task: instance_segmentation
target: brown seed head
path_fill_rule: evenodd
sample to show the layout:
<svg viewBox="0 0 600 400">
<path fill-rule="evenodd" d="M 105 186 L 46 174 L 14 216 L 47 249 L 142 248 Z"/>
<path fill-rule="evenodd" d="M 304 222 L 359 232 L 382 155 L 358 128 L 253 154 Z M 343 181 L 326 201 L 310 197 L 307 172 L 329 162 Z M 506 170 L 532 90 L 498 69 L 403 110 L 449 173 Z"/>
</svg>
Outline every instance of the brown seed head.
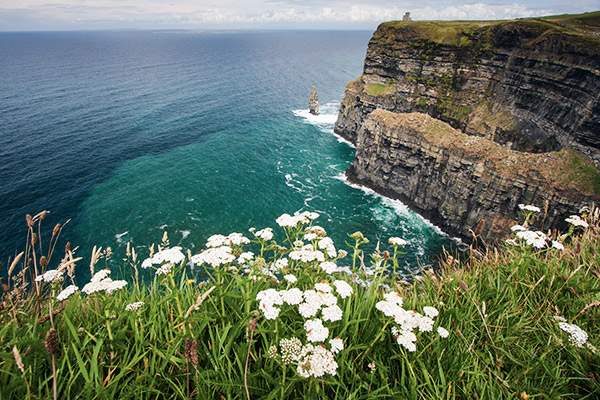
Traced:
<svg viewBox="0 0 600 400">
<path fill-rule="evenodd" d="M 185 341 L 185 345 L 184 356 L 187 361 L 191 360 L 190 359 L 191 353 L 192 341 L 190 338 L 186 338 Z"/>
<path fill-rule="evenodd" d="M 58 347 L 59 343 L 56 329 L 52 328 L 47 332 L 45 340 L 45 347 L 49 354 L 52 355 L 56 354 L 58 351 Z"/>
<path fill-rule="evenodd" d="M 32 245 L 35 245 L 37 241 L 37 237 L 36 233 L 32 233 Z"/>
<path fill-rule="evenodd" d="M 32 228 L 34 226 L 34 222 L 33 219 L 30 214 L 26 214 L 26 220 L 28 227 Z"/>
<path fill-rule="evenodd" d="M 191 341 L 190 350 L 190 359 L 192 363 L 196 368 L 198 364 L 197 344 L 197 341 L 193 340 Z"/>
<path fill-rule="evenodd" d="M 47 215 L 49 212 L 45 210 L 42 213 L 41 211 L 39 218 L 40 216 L 40 220 L 44 220 Z"/>
<path fill-rule="evenodd" d="M 257 325 L 257 321 L 256 319 L 252 319 L 250 322 L 249 329 L 250 331 L 254 331 L 255 330 Z"/>
<path fill-rule="evenodd" d="M 71 242 L 67 242 L 67 243 L 65 247 L 65 253 L 68 253 L 71 248 Z"/>
<path fill-rule="evenodd" d="M 48 264 L 47 260 L 45 256 L 42 256 L 40 259 L 40 265 L 45 268 Z"/>
<path fill-rule="evenodd" d="M 52 237 L 53 236 L 59 235 L 58 234 L 61 228 L 61 225 L 58 223 L 57 223 L 54 228 L 52 233 Z"/>
<path fill-rule="evenodd" d="M 469 290 L 468 285 L 462 280 L 459 282 L 460 286 L 463 290 L 468 292 Z"/>
<path fill-rule="evenodd" d="M 389 260 L 390 256 L 390 253 L 388 251 L 384 251 L 383 254 L 384 258 L 386 261 Z"/>
</svg>

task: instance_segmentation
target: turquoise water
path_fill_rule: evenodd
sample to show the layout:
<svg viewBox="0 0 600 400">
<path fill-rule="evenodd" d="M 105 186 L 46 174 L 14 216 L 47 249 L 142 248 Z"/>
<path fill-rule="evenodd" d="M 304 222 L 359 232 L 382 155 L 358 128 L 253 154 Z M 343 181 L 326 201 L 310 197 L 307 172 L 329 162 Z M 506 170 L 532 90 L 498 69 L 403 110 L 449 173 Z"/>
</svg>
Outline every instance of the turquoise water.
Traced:
<svg viewBox="0 0 600 400">
<path fill-rule="evenodd" d="M 144 255 L 149 244 L 160 241 L 165 230 L 172 244 L 199 251 L 209 236 L 216 233 L 247 232 L 248 228 L 276 227 L 275 220 L 280 214 L 308 210 L 322 214 L 317 223 L 325 228 L 340 249 L 348 234 L 360 230 L 374 243 L 396 235 L 410 241 L 403 259 L 404 272 L 430 262 L 445 247 L 452 247 L 452 240 L 399 202 L 383 198 L 369 190 L 347 184 L 343 174 L 354 158 L 354 148 L 334 135 L 333 128 L 346 82 L 360 75 L 370 32 L 262 32 L 230 33 L 99 32 L 93 33 L 0 34 L 0 51 L 11 56 L 0 60 L 2 93 L 0 97 L 1 125 L 0 154 L 4 162 L 0 170 L 3 230 L 0 242 L 3 259 L 18 246 L 25 213 L 33 214 L 45 208 L 53 211 L 47 225 L 73 218 L 63 238 L 80 247 L 80 255 L 88 256 L 91 246 L 112 246 L 117 263 L 128 240 Z M 322 114 L 316 118 L 307 113 L 308 95 L 313 84 L 318 88 Z"/>
</svg>

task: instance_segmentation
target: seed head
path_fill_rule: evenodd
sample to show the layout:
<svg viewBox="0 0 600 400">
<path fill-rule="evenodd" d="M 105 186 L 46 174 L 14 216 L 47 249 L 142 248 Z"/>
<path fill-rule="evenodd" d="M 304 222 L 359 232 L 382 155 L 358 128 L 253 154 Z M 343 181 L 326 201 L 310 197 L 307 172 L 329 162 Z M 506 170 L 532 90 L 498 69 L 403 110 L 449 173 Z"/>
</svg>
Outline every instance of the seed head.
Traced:
<svg viewBox="0 0 600 400">
<path fill-rule="evenodd" d="M 28 227 L 32 228 L 34 226 L 34 222 L 33 219 L 30 214 L 26 214 L 26 220 Z"/>
<path fill-rule="evenodd" d="M 469 290 L 468 286 L 462 279 L 459 283 L 461 288 L 465 291 L 468 292 Z"/>
<path fill-rule="evenodd" d="M 56 329 L 52 328 L 47 332 L 45 340 L 45 347 L 47 351 L 50 355 L 55 355 L 58 351 L 58 347 L 59 343 Z"/>
<path fill-rule="evenodd" d="M 52 237 L 53 236 L 59 235 L 58 234 L 61 228 L 61 225 L 58 223 L 57 223 L 54 228 L 52 233 Z"/>
<path fill-rule="evenodd" d="M 47 260 L 45 256 L 42 256 L 40 259 L 40 265 L 45 268 L 48 264 Z"/>
</svg>

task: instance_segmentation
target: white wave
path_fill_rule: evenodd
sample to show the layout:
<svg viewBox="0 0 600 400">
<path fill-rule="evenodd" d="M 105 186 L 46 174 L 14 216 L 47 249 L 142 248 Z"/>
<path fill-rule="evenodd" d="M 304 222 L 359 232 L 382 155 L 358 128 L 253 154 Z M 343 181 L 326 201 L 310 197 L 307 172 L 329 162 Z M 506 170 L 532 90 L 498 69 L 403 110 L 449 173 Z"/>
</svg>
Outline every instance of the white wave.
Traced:
<svg viewBox="0 0 600 400">
<path fill-rule="evenodd" d="M 321 113 L 318 115 L 314 115 L 310 113 L 308 109 L 304 109 L 300 110 L 293 110 L 294 115 L 305 119 L 306 122 L 323 128 L 325 124 L 329 126 L 334 125 L 337 119 L 337 113 L 333 114 L 329 114 Z"/>
<path fill-rule="evenodd" d="M 362 191 L 367 194 L 381 199 L 382 203 L 393 210 L 396 215 L 412 220 L 418 221 L 435 230 L 438 234 L 449 237 L 449 235 L 441 230 L 441 229 L 430 221 L 419 214 L 411 211 L 402 201 L 384 196 L 378 193 L 372 189 L 364 186 L 349 182 L 345 174 L 343 173 L 339 173 L 332 178 L 340 180 L 351 187 Z M 455 240 L 460 242 L 460 238 L 452 238 Z"/>
<path fill-rule="evenodd" d="M 116 239 L 118 243 L 123 243 L 122 237 L 128 234 L 130 232 L 126 231 L 125 232 L 118 234 L 115 235 L 115 239 Z"/>
<path fill-rule="evenodd" d="M 189 236 L 191 232 L 188 230 L 183 230 L 179 232 L 182 234 L 182 240 Z"/>
</svg>

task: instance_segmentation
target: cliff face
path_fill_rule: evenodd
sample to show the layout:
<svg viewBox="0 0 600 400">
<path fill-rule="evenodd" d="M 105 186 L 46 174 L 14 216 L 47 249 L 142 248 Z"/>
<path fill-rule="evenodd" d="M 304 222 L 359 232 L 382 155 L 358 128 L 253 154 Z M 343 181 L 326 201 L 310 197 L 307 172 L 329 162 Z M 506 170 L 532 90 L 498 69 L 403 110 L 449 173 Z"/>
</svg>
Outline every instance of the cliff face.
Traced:
<svg viewBox="0 0 600 400">
<path fill-rule="evenodd" d="M 465 148 L 439 146 L 435 140 L 427 142 L 410 135 L 410 124 L 401 128 L 395 123 L 394 135 L 385 133 L 382 113 L 370 114 L 379 109 L 401 114 L 417 112 L 435 120 L 447 123 L 458 132 L 496 145 L 511 157 L 523 161 L 519 154 L 535 163 L 543 163 L 566 149 L 574 149 L 570 163 L 563 159 L 564 174 L 578 174 L 596 185 L 599 172 L 578 154 L 583 154 L 600 166 L 600 40 L 594 36 L 570 32 L 556 24 L 540 21 L 513 21 L 489 23 L 390 22 L 380 25 L 369 44 L 362 77 L 348 83 L 334 131 L 357 145 L 356 160 L 347 173 L 351 179 L 402 200 L 447 230 L 468 237 L 470 229 L 479 228 L 487 238 L 498 238 L 506 229 L 499 215 L 516 218 L 519 203 L 543 204 L 548 199 L 551 208 L 546 226 L 555 226 L 566 214 L 575 212 L 583 202 L 599 198 L 594 186 L 581 191 L 563 184 L 548 176 L 549 170 L 533 168 L 510 174 L 496 162 L 490 162 L 483 153 L 465 156 Z"/>
<path fill-rule="evenodd" d="M 487 239 L 500 235 L 514 223 L 508 216 L 514 216 L 519 204 L 549 204 L 546 227 L 559 225 L 566 215 L 574 212 L 594 199 L 594 187 L 572 169 L 573 162 L 586 162 L 573 150 L 547 153 L 543 157 L 512 151 L 486 139 L 469 136 L 425 114 L 417 113 L 399 114 L 378 109 L 373 112 L 360 128 L 356 138 L 357 150 L 356 159 L 347 173 L 352 181 L 371 187 L 388 196 L 399 199 L 452 234 L 469 238 L 471 229 Z"/>
</svg>

